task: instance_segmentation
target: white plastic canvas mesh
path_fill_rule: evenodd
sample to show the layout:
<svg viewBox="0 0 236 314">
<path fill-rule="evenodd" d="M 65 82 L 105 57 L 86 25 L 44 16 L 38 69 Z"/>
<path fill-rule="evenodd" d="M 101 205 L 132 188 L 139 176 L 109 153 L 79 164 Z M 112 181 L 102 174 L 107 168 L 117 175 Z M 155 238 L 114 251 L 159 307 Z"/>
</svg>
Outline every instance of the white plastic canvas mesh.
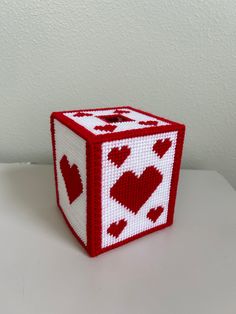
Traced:
<svg viewBox="0 0 236 314">
<path fill-rule="evenodd" d="M 95 127 L 100 126 L 104 126 L 108 123 L 97 117 L 100 116 L 107 115 L 107 116 L 116 114 L 116 108 L 108 110 L 104 109 L 105 110 L 90 110 L 88 111 L 84 110 L 83 113 L 88 113 L 93 115 L 91 116 L 85 116 L 77 117 L 76 112 L 72 112 L 64 113 L 64 115 L 68 117 L 77 123 L 93 133 L 93 134 L 98 135 L 104 133 L 100 130 L 96 130 Z M 139 124 L 139 122 L 144 121 L 154 121 L 158 122 L 158 126 L 168 125 L 169 123 L 163 121 L 158 119 L 138 112 L 129 108 L 117 109 L 121 111 L 126 111 L 129 113 L 121 113 L 121 115 L 130 119 L 134 121 L 115 123 L 111 124 L 116 126 L 116 129 L 111 133 L 114 133 L 129 130 L 146 128 L 151 126 Z"/>
<path fill-rule="evenodd" d="M 175 154 L 177 137 L 177 131 L 171 132 L 125 139 L 106 142 L 102 143 L 102 248 L 104 248 L 152 228 L 166 223 L 172 173 Z M 148 166 L 153 166 L 161 172 L 163 179 L 161 183 L 146 202 L 143 205 L 136 215 L 133 213 L 110 196 L 110 190 L 123 173 L 131 170 L 139 177 Z M 108 155 L 112 148 L 126 146 L 132 151 L 123 164 L 119 167 L 109 160 Z M 159 158 L 152 148 L 156 141 L 160 139 L 167 139 L 171 139 L 172 145 L 162 158 Z M 117 238 L 106 232 L 111 224 L 124 218 L 127 222 L 127 225 L 122 232 Z M 162 206 L 164 210 L 158 220 L 154 223 L 146 217 L 148 212 L 151 208 L 155 208 L 158 206 Z"/>
<path fill-rule="evenodd" d="M 86 189 L 87 191 L 86 182 L 86 142 L 80 137 L 73 132 L 65 126 L 56 120 L 54 120 L 55 130 L 55 137 L 56 159 L 56 168 L 58 184 L 59 200 L 60 205 L 62 209 L 68 220 L 73 228 L 85 245 L 87 244 L 87 238 L 86 225 L 87 215 L 86 210 L 87 196 Z M 83 187 L 83 191 L 81 195 L 70 204 L 68 197 L 64 180 L 61 172 L 60 165 L 60 160 L 65 154 L 71 166 L 74 164 L 78 167 Z"/>
</svg>

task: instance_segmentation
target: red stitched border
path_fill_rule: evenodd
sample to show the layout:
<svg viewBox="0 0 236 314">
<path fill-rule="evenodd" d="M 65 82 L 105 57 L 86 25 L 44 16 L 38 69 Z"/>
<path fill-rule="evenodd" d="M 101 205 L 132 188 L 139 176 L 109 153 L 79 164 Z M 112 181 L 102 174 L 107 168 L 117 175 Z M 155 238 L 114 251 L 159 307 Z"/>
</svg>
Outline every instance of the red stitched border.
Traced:
<svg viewBox="0 0 236 314">
<path fill-rule="evenodd" d="M 86 170 L 87 176 L 86 180 L 87 188 L 87 216 L 86 220 L 87 240 L 87 248 L 88 252 L 92 252 L 93 250 L 93 240 L 92 242 L 93 236 L 93 231 L 92 224 L 89 222 L 93 220 L 92 213 L 92 208 L 94 207 L 93 202 L 94 197 L 93 196 L 93 180 L 92 169 L 91 165 L 93 164 L 92 160 L 93 154 L 92 149 L 92 145 L 89 144 L 89 142 L 86 142 Z"/>
<path fill-rule="evenodd" d="M 102 149 L 101 144 L 94 144 L 94 149 L 93 154 L 95 162 L 94 162 L 92 171 L 91 172 L 94 178 L 94 202 L 93 204 L 94 206 L 92 210 L 93 212 L 93 219 L 89 222 L 92 224 L 93 234 L 94 236 L 93 241 L 94 245 L 93 250 L 91 253 L 92 257 L 98 255 L 101 247 L 102 234 L 101 221 L 101 200 L 102 194 L 101 196 L 102 180 L 101 182 L 102 176 L 102 170 L 101 163 L 102 153 Z"/>
<path fill-rule="evenodd" d="M 174 126 L 176 125 L 167 125 L 165 126 L 161 126 L 147 127 L 140 129 L 136 129 L 123 131 L 114 133 L 110 133 L 98 135 L 95 137 L 94 142 L 101 143 L 108 141 L 118 140 L 128 138 L 143 136 L 169 132 L 173 131 L 177 131 L 181 129 L 182 125 Z"/>
<path fill-rule="evenodd" d="M 97 161 L 100 154 L 101 145 L 98 146 L 87 143 L 86 150 L 87 158 L 86 162 L 87 162 L 86 168 L 87 166 L 87 248 L 88 252 L 91 257 L 98 255 L 96 248 L 101 242 L 101 235 L 96 228 L 99 223 L 98 219 L 97 210 L 99 202 L 99 198 L 101 197 L 100 189 L 101 191 L 100 168 L 99 170 L 100 165 Z"/>
<path fill-rule="evenodd" d="M 107 247 L 103 248 L 100 251 L 99 250 L 97 255 L 101 254 L 118 247 L 133 241 L 137 239 L 147 235 L 155 232 L 159 230 L 161 230 L 171 225 L 171 224 L 167 222 L 167 223 L 160 225 L 142 232 L 128 238 L 124 240 L 117 243 L 111 245 Z"/>
</svg>

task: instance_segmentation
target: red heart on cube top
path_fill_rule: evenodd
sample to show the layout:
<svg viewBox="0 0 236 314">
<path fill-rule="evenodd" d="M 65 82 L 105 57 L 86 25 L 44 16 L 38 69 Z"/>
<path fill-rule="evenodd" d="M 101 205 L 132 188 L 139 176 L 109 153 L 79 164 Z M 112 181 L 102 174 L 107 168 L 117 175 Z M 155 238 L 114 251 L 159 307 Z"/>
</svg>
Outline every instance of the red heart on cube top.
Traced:
<svg viewBox="0 0 236 314">
<path fill-rule="evenodd" d="M 127 221 L 124 219 L 122 219 L 117 222 L 112 223 L 107 230 L 108 233 L 116 238 L 118 238 L 122 231 L 123 231 L 127 224 Z"/>
<path fill-rule="evenodd" d="M 127 146 L 123 146 L 119 148 L 118 147 L 112 148 L 108 155 L 108 159 L 112 162 L 119 168 L 124 162 L 130 154 L 130 148 Z"/>
<path fill-rule="evenodd" d="M 164 139 L 161 139 L 157 140 L 153 147 L 153 150 L 161 159 L 167 151 L 168 151 L 172 144 L 171 140 L 168 138 Z"/>
<path fill-rule="evenodd" d="M 118 126 L 108 124 L 104 126 L 96 126 L 94 129 L 96 130 L 109 132 L 113 132 L 116 128 Z"/>
<path fill-rule="evenodd" d="M 160 217 L 164 210 L 165 209 L 161 206 L 156 207 L 158 208 L 154 208 L 150 209 L 148 213 L 147 214 L 147 218 L 151 220 L 154 224 L 156 222 L 159 217 Z"/>
<path fill-rule="evenodd" d="M 129 209 L 132 213 L 137 214 L 137 213 L 145 202 L 146 202 L 162 181 L 162 174 L 153 166 L 148 166 L 139 177 L 133 172 L 131 171 L 124 172 L 120 178 L 116 182 L 110 190 L 110 196 L 119 203 Z"/>
<path fill-rule="evenodd" d="M 139 121 L 139 124 L 142 125 L 152 126 L 156 126 L 159 124 L 157 123 L 159 122 L 150 120 L 148 121 Z"/>
<path fill-rule="evenodd" d="M 79 117 L 92 116 L 92 114 L 90 113 L 79 112 L 75 114 L 74 113 L 74 117 Z"/>
<path fill-rule="evenodd" d="M 83 188 L 81 179 L 79 171 L 77 166 L 74 163 L 71 167 L 65 154 L 63 156 L 60 161 L 60 167 L 65 184 L 70 204 L 76 199 L 78 198 L 83 191 Z"/>
<path fill-rule="evenodd" d="M 130 113 L 130 111 L 121 109 L 117 109 L 113 112 L 116 113 L 121 114 Z"/>
</svg>

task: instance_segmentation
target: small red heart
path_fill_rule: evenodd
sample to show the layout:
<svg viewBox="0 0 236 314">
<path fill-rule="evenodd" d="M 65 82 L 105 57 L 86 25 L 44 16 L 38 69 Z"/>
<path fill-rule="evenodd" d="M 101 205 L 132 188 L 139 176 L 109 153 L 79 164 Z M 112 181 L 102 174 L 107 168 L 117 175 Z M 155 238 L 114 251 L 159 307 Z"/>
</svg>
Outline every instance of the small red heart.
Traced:
<svg viewBox="0 0 236 314">
<path fill-rule="evenodd" d="M 83 188 L 81 178 L 79 172 L 78 167 L 74 164 L 70 167 L 69 162 L 65 155 L 64 154 L 60 161 L 60 167 L 65 184 L 70 204 L 83 192 Z"/>
<path fill-rule="evenodd" d="M 168 138 L 164 139 L 161 139 L 157 140 L 153 147 L 153 150 L 161 159 L 167 151 L 168 151 L 172 144 L 171 140 Z"/>
<path fill-rule="evenodd" d="M 153 121 L 149 120 L 151 121 L 139 121 L 139 124 L 144 125 L 150 125 L 157 126 L 158 124 L 158 122 L 157 121 Z"/>
<path fill-rule="evenodd" d="M 165 209 L 161 206 L 156 207 L 158 208 L 154 208 L 150 209 L 148 213 L 147 214 L 147 218 L 150 219 L 154 224 L 163 212 L 164 210 Z"/>
<path fill-rule="evenodd" d="M 117 109 L 113 112 L 116 113 L 121 114 L 130 113 L 130 111 L 121 109 Z"/>
<path fill-rule="evenodd" d="M 124 219 L 122 219 L 117 222 L 112 223 L 107 230 L 108 233 L 116 238 L 118 238 L 122 231 L 123 231 L 127 224 L 127 221 Z"/>
<path fill-rule="evenodd" d="M 110 196 L 116 200 L 116 201 L 124 206 L 128 209 L 135 214 L 139 211 L 143 204 L 146 202 L 162 181 L 162 174 L 153 166 L 148 166 L 144 171 L 138 178 L 135 173 L 131 171 L 125 171 L 122 175 L 116 182 L 110 190 Z"/>
<path fill-rule="evenodd" d="M 79 112 L 75 114 L 72 116 L 77 117 L 82 117 L 87 116 L 91 116 L 93 115 L 89 113 Z"/>
<path fill-rule="evenodd" d="M 108 124 L 104 126 L 96 126 L 94 129 L 101 131 L 112 132 L 115 130 L 117 126 Z"/>
<path fill-rule="evenodd" d="M 127 146 L 123 146 L 119 148 L 118 147 L 112 148 L 108 155 L 108 159 L 112 162 L 119 168 L 124 162 L 130 154 L 130 148 Z"/>
</svg>

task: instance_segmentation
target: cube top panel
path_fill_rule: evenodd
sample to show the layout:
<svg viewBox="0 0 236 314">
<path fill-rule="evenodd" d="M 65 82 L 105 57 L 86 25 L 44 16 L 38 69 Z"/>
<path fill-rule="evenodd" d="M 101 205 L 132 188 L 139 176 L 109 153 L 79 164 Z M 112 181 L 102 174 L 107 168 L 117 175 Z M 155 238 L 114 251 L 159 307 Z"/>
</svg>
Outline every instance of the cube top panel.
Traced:
<svg viewBox="0 0 236 314">
<path fill-rule="evenodd" d="M 118 133 L 121 135 L 140 135 L 143 133 L 153 133 L 166 127 L 169 128 L 175 126 L 182 126 L 177 123 L 131 107 L 129 106 L 124 107 L 103 108 L 95 109 L 88 109 L 68 111 L 58 112 L 53 113 L 53 116 L 84 138 L 92 141 L 107 139 L 118 138 Z"/>
</svg>

